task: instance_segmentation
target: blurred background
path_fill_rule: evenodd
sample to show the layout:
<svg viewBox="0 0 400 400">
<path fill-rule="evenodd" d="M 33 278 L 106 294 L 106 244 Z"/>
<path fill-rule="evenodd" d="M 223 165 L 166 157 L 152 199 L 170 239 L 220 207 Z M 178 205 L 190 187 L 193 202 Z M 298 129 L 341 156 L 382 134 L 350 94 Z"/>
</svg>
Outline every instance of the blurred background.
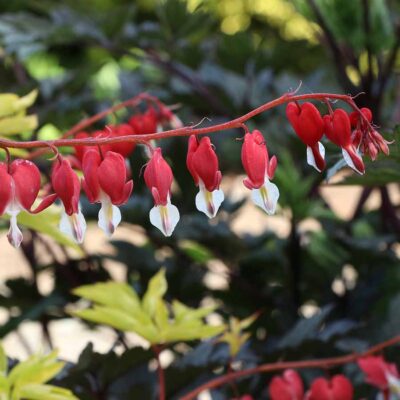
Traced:
<svg viewBox="0 0 400 400">
<path fill-rule="evenodd" d="M 6 237 L 8 221 L 0 220 L 0 336 L 10 357 L 25 357 L 34 351 L 58 347 L 62 358 L 78 364 L 81 375 L 70 378 L 68 384 L 85 386 L 84 374 L 108 362 L 111 352 L 121 353 L 120 336 L 111 329 L 94 327 L 71 318 L 64 308 L 75 300 L 70 290 L 79 285 L 111 279 L 127 282 L 142 294 L 150 277 L 165 265 L 169 284 L 168 297 L 192 306 L 218 304 L 218 312 L 212 316 L 217 322 L 232 315 L 242 319 L 259 310 L 261 314 L 251 329 L 252 336 L 237 357 L 243 367 L 280 359 L 297 359 L 328 356 L 363 349 L 400 332 L 400 214 L 400 136 L 400 3 L 396 0 L 89 0 L 81 3 L 73 0 L 0 0 L 0 91 L 23 95 L 36 88 L 40 96 L 29 112 L 39 115 L 39 128 L 13 137 L 22 139 L 55 139 L 82 119 L 144 91 L 175 107 L 175 111 L 185 124 L 196 123 L 207 117 L 202 126 L 219 123 L 238 116 L 302 84 L 300 93 L 324 92 L 357 94 L 356 103 L 373 109 L 374 121 L 387 140 L 393 140 L 390 157 L 380 157 L 375 163 L 366 162 L 367 175 L 361 177 L 343 167 L 339 149 L 327 143 L 328 169 L 320 175 L 306 164 L 305 149 L 286 121 L 284 106 L 258 116 L 247 124 L 264 132 L 270 153 L 279 157 L 276 181 L 281 193 L 277 215 L 270 218 L 252 204 L 242 182 L 244 176 L 240 160 L 241 131 L 235 130 L 212 135 L 223 175 L 222 187 L 227 198 L 213 221 L 195 210 L 194 197 L 197 191 L 185 165 L 187 142 L 183 137 L 159 142 L 175 176 L 173 200 L 183 216 L 173 236 L 165 239 L 148 221 L 152 200 L 144 185 L 141 169 L 147 159 L 138 147 L 130 159 L 135 188 L 129 203 L 122 207 L 123 222 L 111 240 L 107 240 L 96 224 L 98 205 L 90 205 L 82 195 L 83 212 L 89 221 L 88 233 L 82 248 L 74 245 L 57 233 L 58 210 L 56 206 L 44 214 L 21 220 L 25 239 L 19 251 L 9 246 Z M 168 398 L 178 398 L 181 391 L 212 377 L 214 369 L 230 357 L 224 344 L 190 342 L 182 347 L 173 346 L 163 354 L 168 376 Z M 132 399 L 133 393 L 148 393 L 136 398 L 152 398 L 154 388 L 144 385 L 154 378 L 145 358 L 127 363 L 120 375 L 110 377 L 106 371 L 95 377 L 104 397 L 87 394 L 87 399 Z M 268 376 L 256 376 L 239 383 L 258 398 L 265 398 Z M 93 126 L 93 130 L 112 123 L 126 121 L 136 110 L 122 110 Z M 355 366 L 348 365 L 344 370 L 356 384 L 363 381 Z M 50 171 L 49 155 L 36 160 L 45 177 Z M 229 399 L 229 387 L 212 392 L 213 399 Z M 124 338 L 130 347 L 141 343 L 137 336 Z M 387 353 L 389 358 L 400 363 L 398 349 Z M 360 396 L 373 396 L 362 384 L 357 389 Z M 306 371 L 304 376 L 310 381 L 318 371 Z"/>
</svg>

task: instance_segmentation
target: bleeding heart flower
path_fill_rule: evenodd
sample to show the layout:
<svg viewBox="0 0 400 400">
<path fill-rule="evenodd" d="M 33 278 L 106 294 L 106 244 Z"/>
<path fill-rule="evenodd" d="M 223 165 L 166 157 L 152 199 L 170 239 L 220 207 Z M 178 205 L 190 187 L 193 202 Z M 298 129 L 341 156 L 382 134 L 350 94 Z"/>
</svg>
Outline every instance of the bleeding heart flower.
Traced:
<svg viewBox="0 0 400 400">
<path fill-rule="evenodd" d="M 177 207 L 171 204 L 170 198 L 171 192 L 171 187 L 173 180 L 173 174 L 171 168 L 163 158 L 161 148 L 156 148 L 153 152 L 151 159 L 147 164 L 144 173 L 144 177 L 146 185 L 151 191 L 155 205 L 150 212 L 150 222 L 156 227 L 162 231 L 165 236 L 170 236 L 178 223 L 180 216 Z"/>
<path fill-rule="evenodd" d="M 199 192 L 196 196 L 196 206 L 199 211 L 203 212 L 210 218 L 214 217 L 224 199 L 224 194 L 219 188 L 222 176 L 218 168 L 218 159 L 214 150 L 208 137 L 204 137 L 198 142 L 197 136 L 193 135 L 189 138 L 189 144 L 187 156 L 187 166 L 197 186 L 199 186 Z"/>
<path fill-rule="evenodd" d="M 139 113 L 135 115 L 130 118 L 128 123 L 133 129 L 135 133 L 139 135 L 144 134 L 151 134 L 157 132 L 157 128 L 158 120 L 156 111 L 153 107 L 149 107 L 145 113 Z"/>
<path fill-rule="evenodd" d="M 41 180 L 39 171 L 35 164 L 27 160 L 16 159 L 9 166 L 4 163 L 0 163 L 0 215 L 7 213 L 10 217 L 10 228 L 7 237 L 10 243 L 15 247 L 19 247 L 23 238 L 22 234 L 17 224 L 17 215 L 22 211 L 26 211 L 30 213 L 37 213 L 42 211 L 53 203 L 58 196 L 54 194 L 45 197 L 35 210 L 31 209 L 39 193 Z"/>
<path fill-rule="evenodd" d="M 97 149 L 93 148 L 86 152 L 83 159 L 82 168 L 84 178 L 82 185 L 91 203 L 101 202 L 101 207 L 98 217 L 98 226 L 109 236 L 113 233 L 121 220 L 121 214 L 118 206 L 126 203 L 133 189 L 133 180 L 127 181 L 127 170 L 124 159 L 122 155 L 111 151 L 107 152 L 103 159 Z"/>
<path fill-rule="evenodd" d="M 285 370 L 282 376 L 275 376 L 271 381 L 269 388 L 269 392 L 271 400 L 303 400 L 304 394 L 304 388 L 303 383 L 300 376 L 296 371 L 289 369 Z"/>
<path fill-rule="evenodd" d="M 116 143 L 108 145 L 108 149 L 104 150 L 102 148 L 102 154 L 106 155 L 107 150 L 117 153 L 124 157 L 128 157 L 134 150 L 137 144 L 133 142 L 122 142 L 120 143 Z M 108 137 L 112 137 L 127 136 L 136 134 L 136 132 L 131 125 L 127 124 L 121 124 L 117 125 L 106 126 L 109 133 Z"/>
<path fill-rule="evenodd" d="M 358 111 L 354 111 L 349 114 L 349 115 L 351 126 L 354 129 L 358 127 L 360 128 L 365 127 L 366 123 L 367 122 L 363 119 Z M 369 122 L 373 121 L 372 120 L 372 111 L 368 108 L 365 107 L 360 109 L 361 112 L 368 121 Z"/>
<path fill-rule="evenodd" d="M 393 391 L 398 390 L 398 393 L 400 393 L 400 374 L 395 364 L 386 362 L 382 356 L 367 356 L 359 359 L 357 363 L 360 368 L 366 376 L 366 382 L 378 388 L 383 391 L 388 391 L 389 387 L 393 387 Z"/>
<path fill-rule="evenodd" d="M 333 114 L 325 115 L 323 118 L 325 126 L 325 134 L 330 141 L 342 148 L 342 152 L 344 159 L 349 166 L 362 175 L 365 171 L 365 166 L 358 152 L 353 144 L 350 119 L 348 113 L 342 109 L 336 109 Z"/>
<path fill-rule="evenodd" d="M 54 164 L 51 178 L 52 185 L 54 190 L 63 203 L 64 209 L 60 222 L 60 231 L 73 238 L 77 243 L 82 243 L 86 229 L 86 224 L 85 219 L 80 209 L 79 203 L 80 189 L 80 184 L 78 176 L 73 170 L 69 161 L 70 160 L 60 157 L 58 159 Z"/>
<path fill-rule="evenodd" d="M 320 172 L 325 168 L 325 163 L 324 159 L 325 153 L 325 149 L 320 141 L 324 132 L 324 125 L 323 120 L 317 108 L 311 103 L 307 102 L 300 105 L 294 102 L 289 102 L 286 108 L 286 114 L 288 119 L 299 138 L 307 145 L 307 163 L 312 166 Z"/>
<path fill-rule="evenodd" d="M 341 375 L 336 375 L 330 380 L 323 378 L 318 378 L 314 380 L 309 391 L 307 392 L 306 400 L 352 400 L 354 391 L 353 387 L 351 383 L 345 376 Z"/>
<path fill-rule="evenodd" d="M 260 131 L 254 129 L 253 133 L 246 133 L 242 147 L 241 156 L 243 166 L 248 176 L 243 182 L 246 187 L 252 191 L 252 197 L 255 204 L 271 215 L 275 213 L 277 203 L 279 196 L 279 190 L 276 185 L 270 182 L 274 175 L 277 164 L 277 160 L 274 155 L 270 160 L 264 138 Z"/>
</svg>

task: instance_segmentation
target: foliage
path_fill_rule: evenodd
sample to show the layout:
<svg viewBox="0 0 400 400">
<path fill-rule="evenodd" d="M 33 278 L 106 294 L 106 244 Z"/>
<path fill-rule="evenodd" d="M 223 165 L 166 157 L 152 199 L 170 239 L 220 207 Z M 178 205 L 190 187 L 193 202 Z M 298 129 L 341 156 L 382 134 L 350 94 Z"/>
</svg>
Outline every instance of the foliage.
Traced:
<svg viewBox="0 0 400 400">
<path fill-rule="evenodd" d="M 93 328 L 93 321 L 120 330 L 108 352 L 100 355 L 89 343 L 76 363 L 71 363 L 57 377 L 57 382 L 71 389 L 80 400 L 154 398 L 158 397 L 156 373 L 149 367 L 155 359 L 152 350 L 134 347 L 120 351 L 128 332 L 136 332 L 153 344 L 163 344 L 174 360 L 165 368 L 167 399 L 177 399 L 199 385 L 227 371 L 234 355 L 233 368 L 246 368 L 279 360 L 301 360 L 335 356 L 364 349 L 399 333 L 398 313 L 400 276 L 398 247 L 400 231 L 397 194 L 399 181 L 398 98 L 393 72 L 399 76 L 399 55 L 389 64 L 398 35 L 394 24 L 400 13 L 398 2 L 371 0 L 369 27 L 364 26 L 363 1 L 315 0 L 322 20 L 306 0 L 136 1 L 121 0 L 69 1 L 59 2 L 26 0 L 1 4 L 0 35 L 2 58 L 0 80 L 2 91 L 22 95 L 0 98 L 0 122 L 13 117 L 12 130 L 0 129 L 1 136 L 22 140 L 58 137 L 83 118 L 146 90 L 168 104 L 178 104 L 177 112 L 185 123 L 200 122 L 205 116 L 214 123 L 242 115 L 260 104 L 303 83 L 302 91 L 329 91 L 359 94 L 356 104 L 373 108 L 375 122 L 392 144 L 390 156 L 367 166 L 366 176 L 343 175 L 335 157 L 327 158 L 332 169 L 329 181 L 306 167 L 304 148 L 292 134 L 281 109 L 258 116 L 249 125 L 264 132 L 271 153 L 279 157 L 276 182 L 281 192 L 279 218 L 247 214 L 247 201 L 237 189 L 235 176 L 241 174 L 239 130 L 214 135 L 213 139 L 224 177 L 226 200 L 216 220 L 212 222 L 194 211 L 195 186 L 184 166 L 188 143 L 181 138 L 160 142 L 175 174 L 174 200 L 184 216 L 173 237 L 164 238 L 147 222 L 152 197 L 145 189 L 140 171 L 146 159 L 138 147 L 130 160 L 135 187 L 133 197 L 122 209 L 127 228 L 140 233 L 140 240 L 131 240 L 130 234 L 110 241 L 113 251 L 90 254 L 55 233 L 56 208 L 38 216 L 22 215 L 21 223 L 32 233 L 21 246 L 32 276 L 7 278 L 0 294 L 0 306 L 9 311 L 9 318 L 0 329 L 2 338 L 28 320 L 39 322 L 45 337 L 53 321 L 69 317 L 77 295 L 93 303 L 90 307 L 72 313 L 87 320 L 87 329 Z M 230 399 L 238 393 L 250 393 L 257 399 L 267 398 L 267 384 L 272 375 L 257 374 L 211 391 L 212 399 Z M 356 398 L 375 398 L 376 392 L 365 385 L 355 364 L 333 369 L 346 374 L 356 386 Z M 221 332 L 221 328 L 209 328 L 202 318 L 217 307 L 228 326 L 218 339 L 197 340 Z M 360 194 L 345 200 L 338 209 L 329 193 L 333 187 L 356 184 Z M 133 111 L 128 107 L 96 123 L 92 130 L 129 119 Z M 107 266 L 110 260 L 122 265 L 127 274 L 125 283 L 112 282 Z M 40 277 L 50 273 L 54 278 L 54 287 L 45 295 L 40 289 Z M 81 198 L 84 213 L 94 220 L 98 209 Z M 310 369 L 301 372 L 306 384 L 325 371 Z M 398 347 L 385 350 L 386 358 L 400 364 Z M 48 155 L 38 159 L 42 174 L 49 174 Z M 196 335 L 181 336 L 184 324 L 196 325 Z M 366 208 L 365 203 L 371 194 L 379 200 Z M 41 129 L 35 133 L 34 114 L 39 117 Z M 44 245 L 48 257 L 37 257 Z M 257 320 L 247 318 L 260 310 Z M 279 230 L 274 229 L 277 219 L 282 223 Z"/>
<path fill-rule="evenodd" d="M 10 368 L 8 366 L 8 361 L 4 352 L 4 348 L 0 344 L 0 398 L 3 400 L 37 400 L 41 399 L 52 400 L 77 400 L 70 390 L 45 383 L 57 376 L 65 366 L 64 362 L 57 361 L 57 353 L 53 352 L 47 355 L 34 355 L 24 361 L 17 364 Z"/>
</svg>

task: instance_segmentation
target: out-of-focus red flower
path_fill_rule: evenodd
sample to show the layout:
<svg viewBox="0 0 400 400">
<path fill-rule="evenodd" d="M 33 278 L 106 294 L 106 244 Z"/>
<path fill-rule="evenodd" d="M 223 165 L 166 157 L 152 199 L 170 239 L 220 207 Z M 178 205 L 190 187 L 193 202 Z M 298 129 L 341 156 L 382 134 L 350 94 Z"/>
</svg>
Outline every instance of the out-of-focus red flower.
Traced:
<svg viewBox="0 0 400 400">
<path fill-rule="evenodd" d="M 350 381 L 343 375 L 335 375 L 332 379 L 318 378 L 314 380 L 306 396 L 306 400 L 352 400 L 354 391 L 353 387 Z"/>
<path fill-rule="evenodd" d="M 282 376 L 275 376 L 271 381 L 269 388 L 269 392 L 271 400 L 303 400 L 304 394 L 304 388 L 302 380 L 299 374 L 294 370 L 289 369 L 285 370 Z"/>
<path fill-rule="evenodd" d="M 156 111 L 153 107 L 149 107 L 144 114 L 140 113 L 136 114 L 130 118 L 128 123 L 133 129 L 135 133 L 139 135 L 146 134 L 157 133 L 157 126 L 158 120 Z"/>
<path fill-rule="evenodd" d="M 367 356 L 359 359 L 357 363 L 366 376 L 366 382 L 382 390 L 388 389 L 390 376 L 396 379 L 400 379 L 400 374 L 395 364 L 386 362 L 382 356 Z"/>
<path fill-rule="evenodd" d="M 325 168 L 325 160 L 324 162 L 325 151 L 324 147 L 320 141 L 324 132 L 324 122 L 317 108 L 312 103 L 308 102 L 301 104 L 290 102 L 286 108 L 286 114 L 288 119 L 297 135 L 307 146 L 307 160 L 308 164 L 314 167 L 320 172 Z"/>
</svg>

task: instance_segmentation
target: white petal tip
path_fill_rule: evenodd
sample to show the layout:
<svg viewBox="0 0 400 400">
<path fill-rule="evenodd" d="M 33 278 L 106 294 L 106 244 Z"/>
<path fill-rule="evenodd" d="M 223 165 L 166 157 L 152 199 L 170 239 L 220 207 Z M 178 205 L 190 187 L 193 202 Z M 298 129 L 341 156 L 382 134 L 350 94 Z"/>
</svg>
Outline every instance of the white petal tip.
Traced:
<svg viewBox="0 0 400 400">
<path fill-rule="evenodd" d="M 207 191 L 204 187 L 200 187 L 199 193 L 196 196 L 195 200 L 196 208 L 200 211 L 204 213 L 210 218 L 215 217 L 224 199 L 224 194 L 221 189 L 215 190 L 212 192 Z"/>
<path fill-rule="evenodd" d="M 277 204 L 279 196 L 279 191 L 278 187 L 274 184 L 267 180 L 266 181 L 263 186 L 258 189 L 252 189 L 252 197 L 253 201 L 256 205 L 264 210 L 267 214 L 271 215 L 275 214 Z"/>
<path fill-rule="evenodd" d="M 110 237 L 118 226 L 121 221 L 121 213 L 118 207 L 114 206 L 109 200 L 107 201 L 102 201 L 100 210 L 98 216 L 98 226 L 105 232 L 106 236 Z"/>
<path fill-rule="evenodd" d="M 86 229 L 86 222 L 84 216 L 79 209 L 79 213 L 75 213 L 70 216 L 63 212 L 61 217 L 60 224 L 59 228 L 61 232 L 68 236 L 78 243 L 82 243 L 83 241 Z"/>
<path fill-rule="evenodd" d="M 17 214 L 12 214 L 10 220 L 10 227 L 8 232 L 7 235 L 8 240 L 11 245 L 16 248 L 20 247 L 21 243 L 22 243 L 23 237 L 22 233 L 17 224 Z"/>
<path fill-rule="evenodd" d="M 342 151 L 343 157 L 347 165 L 359 174 L 362 175 L 365 173 L 359 170 L 358 170 L 348 152 L 344 149 L 342 149 Z M 357 150 L 357 154 L 360 155 L 360 154 Z"/>
<path fill-rule="evenodd" d="M 307 146 L 307 164 L 313 167 L 319 172 L 321 172 L 316 163 L 314 155 L 312 151 L 311 147 Z M 325 149 L 322 143 L 320 142 L 318 142 L 319 151 L 323 159 L 325 159 Z"/>
<path fill-rule="evenodd" d="M 180 218 L 179 212 L 177 207 L 168 202 L 165 206 L 161 205 L 157 205 L 152 208 L 149 213 L 150 219 L 151 224 L 156 227 L 167 237 L 171 236 Z"/>
</svg>

